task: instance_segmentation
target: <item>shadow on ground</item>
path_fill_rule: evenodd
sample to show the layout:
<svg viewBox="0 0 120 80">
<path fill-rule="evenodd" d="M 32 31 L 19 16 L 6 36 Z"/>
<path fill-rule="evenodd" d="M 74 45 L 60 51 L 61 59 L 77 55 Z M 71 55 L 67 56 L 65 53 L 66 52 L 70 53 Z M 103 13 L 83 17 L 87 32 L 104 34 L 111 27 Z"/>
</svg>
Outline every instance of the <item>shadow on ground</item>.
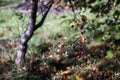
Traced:
<svg viewBox="0 0 120 80">
<path fill-rule="evenodd" d="M 28 64 L 21 70 L 22 71 L 17 72 L 14 66 L 15 66 L 13 62 L 8 61 L 0 62 L 0 75 L 1 75 L 0 79 L 5 80 L 9 79 L 24 80 L 30 79 L 39 80 L 73 80 L 71 79 L 77 80 L 76 78 L 76 76 L 80 76 L 77 78 L 85 80 L 119 80 L 120 78 L 120 55 L 118 52 L 114 51 L 114 56 L 111 58 L 106 58 L 106 54 L 107 50 L 113 50 L 110 45 L 105 44 L 95 45 L 88 48 L 83 44 L 78 40 L 76 41 L 69 41 L 62 46 L 61 53 L 58 53 L 54 55 L 47 54 L 46 58 L 42 59 L 43 58 L 35 58 L 35 57 L 27 61 L 31 61 L 26 63 Z M 80 55 L 79 59 L 77 56 L 79 51 L 83 50 L 83 49 L 85 50 L 85 55 Z M 63 52 L 66 51 L 70 53 L 66 54 Z M 43 47 L 47 45 L 45 44 L 42 45 L 44 46 Z M 44 49 L 45 54 L 42 55 L 46 55 L 46 53 Z M 49 51 L 47 47 L 47 52 Z M 41 48 L 42 46 L 38 46 Z M 8 77 L 5 76 L 7 75 Z M 84 49 L 83 47 L 84 46 Z M 85 48 L 86 47 L 86 50 Z"/>
</svg>

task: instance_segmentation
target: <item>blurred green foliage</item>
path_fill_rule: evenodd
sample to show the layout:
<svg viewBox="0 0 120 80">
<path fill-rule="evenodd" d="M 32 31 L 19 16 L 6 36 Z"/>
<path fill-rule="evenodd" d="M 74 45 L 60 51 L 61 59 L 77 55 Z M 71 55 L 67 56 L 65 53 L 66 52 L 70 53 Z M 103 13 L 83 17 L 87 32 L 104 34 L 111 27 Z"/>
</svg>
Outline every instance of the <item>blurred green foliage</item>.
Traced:
<svg viewBox="0 0 120 80">
<path fill-rule="evenodd" d="M 80 21 L 80 20 L 83 14 L 84 15 L 87 17 L 87 23 L 85 25 L 85 30 L 86 32 L 90 32 L 91 37 L 98 41 L 106 41 L 106 39 L 111 38 L 118 39 L 119 41 L 120 37 L 119 38 L 120 34 L 120 17 L 119 19 L 120 11 L 120 3 L 119 5 L 120 1 L 118 0 L 83 0 L 85 1 L 77 0 L 72 0 L 74 4 L 73 5 L 76 9 L 77 10 L 76 13 L 77 18 L 71 21 L 75 21 L 74 25 L 79 24 L 84 22 Z M 81 16 L 79 16 L 80 14 Z"/>
</svg>

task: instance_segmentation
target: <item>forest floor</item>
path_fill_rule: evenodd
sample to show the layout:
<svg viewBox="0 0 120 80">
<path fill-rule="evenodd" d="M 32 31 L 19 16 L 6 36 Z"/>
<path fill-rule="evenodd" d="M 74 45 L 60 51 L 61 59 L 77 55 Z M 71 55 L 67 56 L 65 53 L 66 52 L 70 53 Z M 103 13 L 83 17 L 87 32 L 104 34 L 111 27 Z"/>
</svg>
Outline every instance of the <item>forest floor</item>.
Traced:
<svg viewBox="0 0 120 80">
<path fill-rule="evenodd" d="M 56 48 L 53 48 L 53 44 L 49 43 L 45 43 L 42 45 L 36 46 L 41 49 L 42 48 L 43 50 L 39 51 L 44 53 L 40 56 L 41 57 L 36 56 L 29 59 L 27 57 L 26 64 L 22 69 L 18 71 L 16 70 L 14 62 L 9 60 L 9 61 L 2 58 L 0 58 L 0 75 L 1 75 L 0 79 L 3 80 L 15 80 L 28 80 L 26 79 L 35 80 L 51 80 L 49 79 L 56 80 L 119 80 L 120 78 L 120 54 L 116 51 L 114 49 L 113 55 L 109 54 L 111 53 L 105 54 L 108 49 L 110 50 L 111 48 L 110 46 L 104 43 L 92 43 L 92 45 L 85 44 L 81 43 L 79 39 L 75 40 L 71 40 L 65 43 L 62 43 L 56 44 Z M 55 55 L 50 53 L 52 52 L 53 54 L 53 51 L 56 51 Z M 79 53 L 82 51 L 83 51 L 83 53 Z M 8 44 L 8 43 L 6 44 L 7 46 Z M 2 41 L 1 43 L 3 43 Z M 3 44 L 5 45 L 5 43 Z"/>
</svg>

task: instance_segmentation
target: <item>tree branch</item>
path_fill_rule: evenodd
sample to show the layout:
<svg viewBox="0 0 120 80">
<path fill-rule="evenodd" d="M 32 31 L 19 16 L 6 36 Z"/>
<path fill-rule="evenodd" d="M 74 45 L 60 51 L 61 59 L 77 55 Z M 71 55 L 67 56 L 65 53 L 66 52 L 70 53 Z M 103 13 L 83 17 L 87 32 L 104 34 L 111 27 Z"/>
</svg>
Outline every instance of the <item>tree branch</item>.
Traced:
<svg viewBox="0 0 120 80">
<path fill-rule="evenodd" d="M 44 11 L 43 16 L 41 20 L 39 21 L 41 22 L 37 22 L 39 23 L 35 26 L 34 30 L 36 30 L 43 25 L 44 22 L 49 11 L 53 3 L 54 2 L 49 2 L 48 5 L 47 3 L 45 7 L 47 7 L 47 11 L 46 9 L 45 12 Z"/>
</svg>

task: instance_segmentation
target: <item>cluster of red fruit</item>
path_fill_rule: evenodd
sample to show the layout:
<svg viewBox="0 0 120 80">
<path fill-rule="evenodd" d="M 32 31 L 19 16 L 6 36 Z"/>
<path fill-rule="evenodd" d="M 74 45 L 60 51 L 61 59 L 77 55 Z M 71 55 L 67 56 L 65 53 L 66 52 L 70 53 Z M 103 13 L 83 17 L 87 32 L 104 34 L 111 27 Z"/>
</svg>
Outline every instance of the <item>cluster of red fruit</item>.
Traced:
<svg viewBox="0 0 120 80">
<path fill-rule="evenodd" d="M 84 26 L 87 21 L 87 17 L 84 15 L 82 15 L 82 19 L 81 17 L 82 23 L 80 24 L 78 24 L 79 29 L 83 29 Z M 76 29 L 74 28 L 77 26 L 73 25 L 71 27 L 72 29 Z"/>
<path fill-rule="evenodd" d="M 84 15 L 82 15 L 82 22 L 84 23 L 79 24 L 79 28 L 82 29 L 87 21 L 87 17 Z"/>
<path fill-rule="evenodd" d="M 79 51 L 77 54 L 77 58 L 79 59 L 81 55 L 84 55 L 86 53 L 83 51 Z"/>
</svg>

